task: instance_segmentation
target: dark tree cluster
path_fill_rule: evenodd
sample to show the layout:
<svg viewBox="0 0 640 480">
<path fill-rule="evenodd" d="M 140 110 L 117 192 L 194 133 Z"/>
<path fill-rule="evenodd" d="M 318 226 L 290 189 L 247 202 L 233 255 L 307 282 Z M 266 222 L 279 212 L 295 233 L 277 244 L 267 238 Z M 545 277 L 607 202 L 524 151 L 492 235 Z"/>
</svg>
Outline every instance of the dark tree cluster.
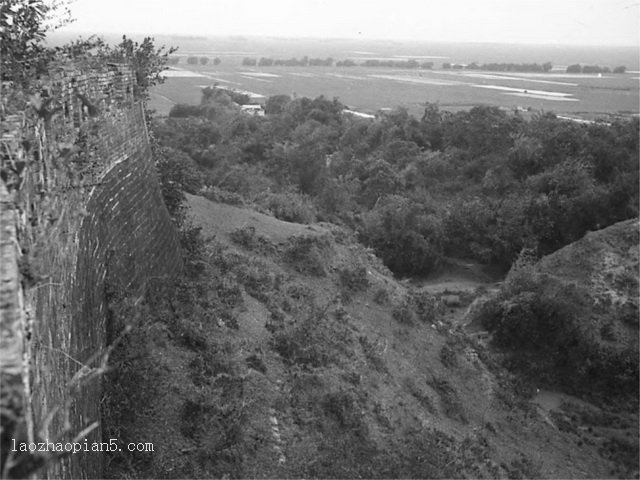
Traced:
<svg viewBox="0 0 640 480">
<path fill-rule="evenodd" d="M 524 247 L 545 255 L 582 237 L 586 233 L 638 215 L 638 119 L 590 124 L 582 124 L 561 120 L 551 113 L 539 114 L 528 120 L 495 107 L 482 106 L 454 113 L 440 110 L 435 104 L 427 104 L 423 117 L 415 118 L 402 109 L 379 113 L 375 119 L 363 119 L 342 113 L 346 107 L 336 99 L 291 98 L 284 95 L 270 97 L 265 104 L 266 117 L 252 117 L 241 113 L 227 92 L 207 90 L 200 106 L 176 106 L 167 120 L 158 120 L 154 127 L 155 134 L 164 147 L 174 152 L 184 171 L 200 171 L 196 184 L 193 175 L 183 179 L 193 191 L 203 183 L 218 192 L 279 214 L 286 205 L 286 218 L 307 221 L 311 218 L 338 223 L 354 229 L 363 243 L 372 247 L 392 270 L 399 274 L 423 274 L 434 270 L 445 256 L 471 259 L 507 269 Z"/>
<path fill-rule="evenodd" d="M 330 58 L 324 59 L 315 58 L 309 59 L 306 55 L 300 59 L 296 58 L 282 59 L 275 59 L 268 57 L 262 57 L 258 60 L 249 57 L 245 57 L 242 62 L 242 66 L 258 66 L 262 67 L 281 66 L 295 67 L 308 66 L 331 66 L 334 60 Z"/>
<path fill-rule="evenodd" d="M 549 61 L 542 64 L 534 63 L 486 63 L 480 64 L 473 62 L 467 65 L 456 63 L 444 62 L 442 65 L 442 69 L 446 69 L 463 70 L 461 69 L 472 70 L 492 71 L 501 72 L 529 72 L 533 73 L 538 72 L 550 72 L 553 66 Z"/>
<path fill-rule="evenodd" d="M 542 64 L 534 63 L 488 63 L 478 64 L 474 62 L 465 67 L 466 69 L 471 70 L 496 71 L 501 72 L 550 72 L 553 66 L 551 62 L 546 62 Z"/>
<path fill-rule="evenodd" d="M 415 59 L 367 59 L 359 63 L 350 58 L 336 61 L 332 58 L 309 58 L 305 56 L 300 59 L 295 58 L 285 59 L 276 59 L 269 57 L 262 57 L 258 59 L 245 57 L 242 62 L 242 66 L 258 66 L 262 67 L 281 66 L 326 66 L 347 67 L 359 66 L 369 68 L 429 69 L 433 69 L 435 63 L 431 61 L 420 62 Z M 479 64 L 475 62 L 468 65 L 446 62 L 442 64 L 442 69 L 460 69 L 509 72 L 548 72 L 552 69 L 552 65 L 549 61 L 542 64 L 534 63 L 489 63 Z"/>
<path fill-rule="evenodd" d="M 413 59 L 405 60 L 390 60 L 368 59 L 361 63 L 361 66 L 368 67 L 387 67 L 394 68 L 415 69 L 421 67 L 420 63 Z"/>
<path fill-rule="evenodd" d="M 572 64 L 567 67 L 566 70 L 567 73 L 579 73 L 590 74 L 609 73 L 622 74 L 626 72 L 626 66 L 618 66 L 613 69 L 613 71 L 607 66 L 602 67 L 598 65 L 588 65 Z"/>
<path fill-rule="evenodd" d="M 322 66 L 327 67 L 334 66 L 341 67 L 360 66 L 372 68 L 385 67 L 395 68 L 414 69 L 420 68 L 425 69 L 432 69 L 434 65 L 433 62 L 419 62 L 413 59 L 405 60 L 389 60 L 369 59 L 359 64 L 350 59 L 335 61 L 332 57 L 322 58 L 309 58 L 305 56 L 300 59 L 296 58 L 284 59 L 276 59 L 269 57 L 262 57 L 257 60 L 255 58 L 245 57 L 242 62 L 242 66 L 257 66 L 261 67 L 284 66 L 290 67 L 311 66 Z"/>
<path fill-rule="evenodd" d="M 198 60 L 201 65 L 207 65 L 210 61 L 214 65 L 219 65 L 221 62 L 220 58 L 216 57 L 212 59 L 210 57 L 202 56 Z"/>
<path fill-rule="evenodd" d="M 320 58 L 313 58 L 309 59 L 306 55 L 300 59 L 296 58 L 282 59 L 275 59 L 268 57 L 262 57 L 257 61 L 257 65 L 262 67 L 279 66 L 297 67 L 310 66 L 333 66 L 333 58 L 328 58 L 324 59 Z M 255 65 L 254 60 L 256 59 L 246 58 L 243 61 L 243 65 Z"/>
<path fill-rule="evenodd" d="M 309 66 L 332 66 L 334 61 L 333 62 L 333 58 L 329 57 L 324 59 L 320 58 L 313 58 L 309 59 Z"/>
</svg>

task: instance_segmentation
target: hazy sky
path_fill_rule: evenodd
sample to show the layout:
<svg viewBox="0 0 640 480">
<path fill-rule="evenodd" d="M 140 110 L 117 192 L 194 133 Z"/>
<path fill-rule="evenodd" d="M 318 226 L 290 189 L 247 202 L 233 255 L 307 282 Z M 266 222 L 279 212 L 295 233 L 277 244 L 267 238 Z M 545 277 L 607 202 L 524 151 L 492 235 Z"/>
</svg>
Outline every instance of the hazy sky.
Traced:
<svg viewBox="0 0 640 480">
<path fill-rule="evenodd" d="M 170 0 L 76 0 L 71 5 L 72 14 L 78 20 L 62 31 L 101 33 L 176 33 L 198 35 L 225 35 L 229 34 L 294 37 L 317 37 L 403 39 L 486 42 L 603 45 L 640 45 L 640 0 Z"/>
</svg>

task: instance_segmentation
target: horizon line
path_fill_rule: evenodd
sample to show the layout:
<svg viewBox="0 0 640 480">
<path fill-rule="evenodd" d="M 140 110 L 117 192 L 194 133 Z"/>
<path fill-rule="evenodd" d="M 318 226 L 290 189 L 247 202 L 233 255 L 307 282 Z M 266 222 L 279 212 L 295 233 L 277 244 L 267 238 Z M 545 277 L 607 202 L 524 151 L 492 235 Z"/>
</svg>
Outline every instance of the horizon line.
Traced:
<svg viewBox="0 0 640 480">
<path fill-rule="evenodd" d="M 84 30 L 69 30 L 65 31 L 61 29 L 49 33 L 46 37 L 60 35 L 97 36 L 112 35 L 143 36 L 182 37 L 186 39 L 200 39 L 221 38 L 293 40 L 314 40 L 380 42 L 388 41 L 397 42 L 431 43 L 454 44 L 493 45 L 513 45 L 539 47 L 551 47 L 555 46 L 560 47 L 617 48 L 631 48 L 640 50 L 640 41 L 635 44 L 620 44 L 614 43 L 604 44 L 561 43 L 555 42 L 543 43 L 539 42 L 503 41 L 493 40 L 495 41 L 453 40 L 404 38 L 400 37 L 389 38 L 379 37 L 371 37 L 321 36 L 249 34 L 236 33 L 216 34 L 173 32 L 145 32 L 137 31 L 119 32 L 113 31 L 91 32 Z"/>
</svg>

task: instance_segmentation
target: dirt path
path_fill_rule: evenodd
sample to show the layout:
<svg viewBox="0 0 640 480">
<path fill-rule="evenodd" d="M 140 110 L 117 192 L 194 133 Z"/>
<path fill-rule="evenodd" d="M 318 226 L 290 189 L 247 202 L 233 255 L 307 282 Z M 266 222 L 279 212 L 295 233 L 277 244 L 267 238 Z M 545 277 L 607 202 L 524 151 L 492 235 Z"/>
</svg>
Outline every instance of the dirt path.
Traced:
<svg viewBox="0 0 640 480">
<path fill-rule="evenodd" d="M 556 391 L 547 390 L 539 389 L 534 397 L 531 401 L 542 409 L 547 412 L 560 408 L 563 402 L 570 398 L 570 399 L 577 400 L 576 398 Z"/>
<path fill-rule="evenodd" d="M 492 270 L 474 261 L 446 258 L 443 262 L 438 272 L 426 277 L 405 280 L 405 282 L 415 288 L 421 289 L 433 294 L 452 293 L 450 294 L 462 293 L 473 294 L 478 288 L 497 289 L 504 277 L 504 274 Z"/>
</svg>

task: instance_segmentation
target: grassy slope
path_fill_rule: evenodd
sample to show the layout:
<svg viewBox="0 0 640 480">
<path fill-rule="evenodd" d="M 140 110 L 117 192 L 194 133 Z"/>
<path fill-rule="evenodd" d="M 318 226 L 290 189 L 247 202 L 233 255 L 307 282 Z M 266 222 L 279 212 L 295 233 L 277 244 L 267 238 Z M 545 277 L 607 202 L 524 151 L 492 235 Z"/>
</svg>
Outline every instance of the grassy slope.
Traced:
<svg viewBox="0 0 640 480">
<path fill-rule="evenodd" d="M 428 297 L 421 319 L 408 299 L 413 293 L 346 233 L 328 224 L 306 226 L 284 222 L 251 210 L 214 203 L 200 197 L 188 196 L 191 219 L 207 241 L 207 270 L 212 288 L 232 290 L 238 285 L 241 298 L 223 316 L 203 314 L 177 330 L 159 318 L 145 322 L 135 332 L 138 377 L 128 379 L 140 390 L 137 417 L 124 420 L 125 436 L 154 443 L 157 451 L 127 460 L 115 458 L 107 472 L 111 477 L 125 474 L 143 477 L 416 477 L 501 477 L 602 478 L 611 475 L 613 464 L 597 455 L 598 445 L 583 444 L 579 433 L 562 430 L 541 410 L 516 392 L 511 377 L 494 364 L 483 347 L 470 341 L 455 324 L 473 295 L 461 295 L 462 305 L 447 308 L 435 297 Z M 294 243 L 297 236 L 311 240 Z"/>
</svg>

